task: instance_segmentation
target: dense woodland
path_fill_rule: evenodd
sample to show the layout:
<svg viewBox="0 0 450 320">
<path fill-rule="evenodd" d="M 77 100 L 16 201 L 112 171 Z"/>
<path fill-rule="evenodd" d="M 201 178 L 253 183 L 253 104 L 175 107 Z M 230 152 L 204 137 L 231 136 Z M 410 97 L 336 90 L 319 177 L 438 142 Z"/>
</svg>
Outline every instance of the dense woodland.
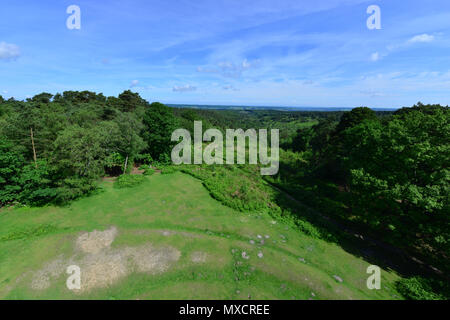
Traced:
<svg viewBox="0 0 450 320">
<path fill-rule="evenodd" d="M 190 173 L 204 180 L 205 185 L 216 198 L 242 211 L 268 208 L 273 211 L 277 204 L 275 199 L 268 205 L 264 182 L 280 188 L 308 206 L 405 250 L 419 255 L 425 264 L 431 264 L 440 270 L 436 278 L 447 281 L 450 246 L 449 192 L 450 174 L 448 166 L 450 158 L 450 112 L 448 106 L 418 104 L 395 112 L 376 112 L 364 107 L 354 109 L 350 112 L 307 112 L 259 110 L 245 110 L 237 111 L 170 108 L 158 102 L 150 103 L 131 91 L 125 91 L 116 98 L 90 92 L 67 91 L 56 95 L 43 93 L 25 101 L 5 100 L 0 96 L 0 206 L 19 205 L 39 206 L 49 204 L 63 205 L 97 190 L 99 180 L 102 176 L 127 174 L 134 166 L 151 166 L 165 168 L 170 167 L 171 135 L 173 130 L 180 127 L 193 130 L 193 120 L 203 120 L 203 128 L 280 128 L 281 147 L 280 170 L 277 176 L 263 178 L 257 174 L 233 177 L 233 170 L 211 167 L 204 174 Z M 446 295 L 442 286 L 423 282 L 420 278 L 413 278 L 406 286 L 428 288 Z M 240 184 L 240 190 L 233 190 Z"/>
</svg>

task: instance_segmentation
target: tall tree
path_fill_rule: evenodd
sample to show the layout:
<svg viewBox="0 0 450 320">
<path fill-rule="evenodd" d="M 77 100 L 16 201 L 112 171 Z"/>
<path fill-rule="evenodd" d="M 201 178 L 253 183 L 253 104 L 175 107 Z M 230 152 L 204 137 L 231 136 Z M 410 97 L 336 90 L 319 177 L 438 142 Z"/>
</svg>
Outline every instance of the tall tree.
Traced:
<svg viewBox="0 0 450 320">
<path fill-rule="evenodd" d="M 173 145 L 171 138 L 172 133 L 178 126 L 178 121 L 170 108 L 158 102 L 154 102 L 147 109 L 143 118 L 144 129 L 143 136 L 148 145 L 147 149 L 154 159 L 158 159 L 162 155 L 169 155 Z"/>
</svg>

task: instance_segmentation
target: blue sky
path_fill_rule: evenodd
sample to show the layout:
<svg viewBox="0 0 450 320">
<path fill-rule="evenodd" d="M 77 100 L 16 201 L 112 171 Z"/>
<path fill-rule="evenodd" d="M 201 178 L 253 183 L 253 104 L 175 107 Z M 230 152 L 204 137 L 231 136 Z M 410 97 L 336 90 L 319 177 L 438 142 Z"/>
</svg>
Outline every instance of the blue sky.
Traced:
<svg viewBox="0 0 450 320">
<path fill-rule="evenodd" d="M 274 1 L 232 0 L 94 1 L 90 0 L 52 1 L 44 0 L 36 1 L 0 0 L 0 96 L 24 99 L 44 91 L 54 93 L 69 90 L 91 90 L 113 96 L 128 89 L 138 92 L 147 100 L 173 103 L 329 107 L 395 107 L 410 106 L 417 102 L 450 104 L 450 0 L 384 0 L 312 0 Z M 81 30 L 70 30 L 66 27 L 67 7 L 73 4 L 81 8 Z M 369 30 L 366 25 L 369 5 L 378 5 L 381 10 L 381 30 Z"/>
</svg>

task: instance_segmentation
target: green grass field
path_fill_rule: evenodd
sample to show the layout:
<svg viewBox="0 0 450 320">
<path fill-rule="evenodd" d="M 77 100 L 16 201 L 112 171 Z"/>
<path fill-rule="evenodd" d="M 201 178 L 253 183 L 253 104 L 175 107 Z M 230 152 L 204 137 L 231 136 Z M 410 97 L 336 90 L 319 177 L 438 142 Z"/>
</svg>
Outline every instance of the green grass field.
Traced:
<svg viewBox="0 0 450 320">
<path fill-rule="evenodd" d="M 382 290 L 369 290 L 366 286 L 368 262 L 348 253 L 335 244 L 312 238 L 264 214 L 239 212 L 224 206 L 211 197 L 200 181 L 186 174 L 178 172 L 172 174 L 157 174 L 147 177 L 144 183 L 130 189 L 116 189 L 111 181 L 103 181 L 102 192 L 77 201 L 66 207 L 22 208 L 4 208 L 0 212 L 0 299 L 390 299 L 401 299 L 393 283 L 400 278 L 392 271 L 382 270 Z M 81 290 L 70 291 L 66 286 L 66 267 L 73 264 L 81 267 Z M 344 282 L 337 281 L 335 276 L 340 277 Z"/>
</svg>

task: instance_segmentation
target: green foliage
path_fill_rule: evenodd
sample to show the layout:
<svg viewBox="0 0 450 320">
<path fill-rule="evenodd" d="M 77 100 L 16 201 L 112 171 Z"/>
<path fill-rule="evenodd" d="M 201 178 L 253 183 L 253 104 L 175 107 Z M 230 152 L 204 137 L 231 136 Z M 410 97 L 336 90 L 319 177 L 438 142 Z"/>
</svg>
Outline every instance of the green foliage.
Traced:
<svg viewBox="0 0 450 320">
<path fill-rule="evenodd" d="M 147 153 L 143 153 L 145 154 L 140 154 L 136 155 L 135 159 L 138 163 L 142 163 L 146 165 L 149 165 L 153 163 L 153 159 L 151 155 Z"/>
<path fill-rule="evenodd" d="M 124 173 L 126 158 L 130 170 L 135 160 L 147 146 L 142 136 L 143 129 L 142 118 L 148 103 L 136 93 L 126 91 L 117 98 L 111 97 L 107 98 L 102 95 L 87 91 L 66 91 L 62 94 L 41 93 L 25 101 L 10 100 L 1 102 L 0 129 L 0 141 L 2 169 L 0 171 L 0 205 L 17 202 L 33 205 L 40 205 L 54 201 L 63 203 L 92 192 L 96 187 L 96 180 L 106 173 L 114 175 Z M 34 166 L 34 154 L 36 154 L 38 167 Z"/>
<path fill-rule="evenodd" d="M 336 123 L 328 118 L 324 118 L 326 119 L 321 119 L 318 123 L 311 127 L 303 128 L 298 129 L 297 132 L 292 141 L 292 144 L 288 146 L 288 148 L 298 152 L 303 152 L 311 149 L 314 153 L 321 152 L 326 148 L 330 141 L 335 131 Z"/>
<path fill-rule="evenodd" d="M 123 165 L 124 165 L 125 159 L 119 152 L 114 152 L 110 154 L 104 159 L 104 167 L 108 169 L 111 169 L 118 168 L 122 169 Z"/>
<path fill-rule="evenodd" d="M 161 174 L 172 174 L 178 171 L 178 169 L 173 166 L 162 166 L 161 168 L 160 166 L 161 172 Z"/>
<path fill-rule="evenodd" d="M 83 128 L 77 125 L 73 125 L 65 128 L 59 135 L 54 144 L 55 148 L 53 163 L 59 167 L 67 175 L 77 175 L 81 177 L 96 178 L 103 174 L 104 170 L 104 160 L 107 156 L 105 148 L 102 147 L 107 137 L 98 127 L 92 128 Z"/>
<path fill-rule="evenodd" d="M 118 177 L 115 183 L 115 187 L 120 189 L 125 188 L 129 188 L 134 187 L 144 182 L 146 178 L 144 177 L 146 176 L 138 175 L 131 175 L 125 174 Z"/>
<path fill-rule="evenodd" d="M 270 193 L 270 188 L 263 185 L 260 177 L 253 172 L 245 172 L 236 168 L 235 166 L 228 165 L 196 166 L 187 166 L 182 166 L 182 171 L 188 173 L 201 180 L 214 198 L 220 201 L 226 205 L 234 209 L 245 212 L 259 210 L 264 211 L 268 208 L 274 208 L 278 207 L 270 199 L 274 197 Z"/>
<path fill-rule="evenodd" d="M 34 205 L 38 206 L 53 202 L 56 198 L 58 194 L 58 189 L 52 180 L 52 177 L 54 173 L 52 168 L 44 161 L 39 161 L 37 164 L 37 169 L 33 164 L 29 164 L 23 167 L 18 181 L 22 187 L 21 192 L 18 198 L 19 202 L 29 205 Z"/>
<path fill-rule="evenodd" d="M 428 262 L 444 270 L 448 270 L 448 258 L 446 253 L 450 251 L 450 221 L 448 217 L 450 192 L 448 162 L 450 158 L 450 108 L 435 105 L 429 106 L 419 104 L 411 108 L 405 108 L 388 117 L 380 118 L 365 108 L 359 108 L 349 113 L 344 114 L 336 129 L 332 129 L 335 124 L 323 122 L 309 130 L 299 130 L 299 136 L 295 138 L 305 162 L 294 161 L 294 157 L 282 158 L 288 154 L 281 152 L 280 172 L 276 178 L 270 179 L 286 188 L 298 198 L 324 213 L 355 224 L 359 228 L 373 233 L 374 237 L 381 237 L 385 241 L 409 251 L 421 254 Z"/>
<path fill-rule="evenodd" d="M 417 276 L 415 277 L 402 279 L 397 281 L 396 285 L 397 289 L 406 299 L 415 300 L 442 300 L 446 298 L 440 294 L 435 293 L 432 287 L 432 281 L 421 277 Z"/>
<path fill-rule="evenodd" d="M 415 234 L 422 234 L 429 244 L 435 247 L 445 245 L 450 235 L 443 227 L 450 225 L 448 216 L 450 193 L 450 175 L 447 165 L 450 158 L 450 114 L 448 109 L 442 108 L 427 113 L 416 110 L 394 116 L 389 122 L 383 123 L 367 121 L 343 132 L 343 147 L 347 156 L 342 157 L 345 167 L 349 170 L 354 198 L 354 206 L 362 214 L 369 214 L 371 220 L 377 222 L 382 226 L 393 225 L 402 238 L 417 241 Z M 441 235 L 440 245 L 432 241 Z"/>
<path fill-rule="evenodd" d="M 344 113 L 336 129 L 338 134 L 343 131 L 350 128 L 354 127 L 359 124 L 367 120 L 372 121 L 376 121 L 377 117 L 375 112 L 369 108 L 365 107 L 353 108 L 350 112 Z"/>
<path fill-rule="evenodd" d="M 308 209 L 299 205 L 281 194 L 276 190 L 266 183 L 259 173 L 259 167 L 252 165 L 242 165 L 238 167 L 229 165 L 194 166 L 190 165 L 183 165 L 181 171 L 189 174 L 201 180 L 213 198 L 221 202 L 225 205 L 239 211 L 257 214 L 267 213 L 274 219 L 281 221 L 302 232 L 316 239 L 335 240 L 333 236 L 322 227 L 314 225 L 307 220 L 307 216 L 314 216 L 308 213 Z"/>
<path fill-rule="evenodd" d="M 15 150 L 13 144 L 0 136 L 0 206 L 16 201 L 21 190 L 21 187 L 18 178 L 22 169 L 25 164 L 25 161 L 22 153 L 17 150 Z"/>
<path fill-rule="evenodd" d="M 75 175 L 65 178 L 59 182 L 59 185 L 55 202 L 59 204 L 65 204 L 71 201 L 82 197 L 90 194 L 97 190 L 97 185 L 95 181 L 86 177 L 81 177 Z"/>
<path fill-rule="evenodd" d="M 322 232 L 316 227 L 312 224 L 306 221 L 300 219 L 296 219 L 295 222 L 296 226 L 300 229 L 299 230 L 313 238 L 318 239 L 323 239 L 324 237 Z"/>
<path fill-rule="evenodd" d="M 158 102 L 153 102 L 147 109 L 143 118 L 144 129 L 143 136 L 144 140 L 148 145 L 147 149 L 153 158 L 157 158 L 162 154 L 169 155 L 174 144 L 171 140 L 171 136 L 173 131 L 178 128 L 178 121 L 170 108 Z"/>
<path fill-rule="evenodd" d="M 143 165 L 138 169 L 143 170 L 144 170 L 143 175 L 145 176 L 149 176 L 154 174 L 155 172 L 155 170 L 149 165 Z"/>
</svg>

